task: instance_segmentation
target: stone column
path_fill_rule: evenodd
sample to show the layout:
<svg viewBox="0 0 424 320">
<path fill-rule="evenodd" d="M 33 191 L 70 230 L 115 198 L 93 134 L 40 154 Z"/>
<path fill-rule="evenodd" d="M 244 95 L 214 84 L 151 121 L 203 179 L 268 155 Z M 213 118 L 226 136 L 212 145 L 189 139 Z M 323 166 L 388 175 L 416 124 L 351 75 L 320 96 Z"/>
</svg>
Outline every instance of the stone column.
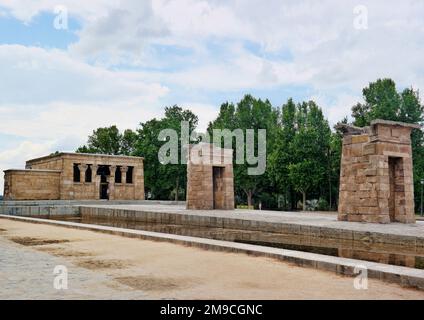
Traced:
<svg viewBox="0 0 424 320">
<path fill-rule="evenodd" d="M 92 175 L 91 180 L 93 183 L 96 182 L 97 173 L 98 167 L 98 165 L 97 165 L 93 164 L 95 165 L 90 165 Z"/>
<path fill-rule="evenodd" d="M 126 179 L 128 170 L 128 167 L 126 166 L 122 166 L 121 168 L 120 166 L 121 176 L 121 181 L 124 185 L 126 183 Z"/>
<path fill-rule="evenodd" d="M 97 175 L 98 165 L 95 164 L 90 166 L 91 167 L 91 171 L 92 177 L 91 175 L 91 180 L 94 185 L 94 199 L 99 200 L 100 198 L 100 176 Z"/>
<path fill-rule="evenodd" d="M 109 165 L 110 174 L 108 179 L 109 185 L 109 200 L 114 200 L 115 178 L 116 167 L 115 165 L 111 165 L 110 167 Z"/>
<path fill-rule="evenodd" d="M 84 183 L 85 181 L 86 169 L 87 171 L 88 165 L 84 164 L 80 164 L 79 166 L 78 164 L 78 167 L 80 171 L 80 183 Z"/>
</svg>

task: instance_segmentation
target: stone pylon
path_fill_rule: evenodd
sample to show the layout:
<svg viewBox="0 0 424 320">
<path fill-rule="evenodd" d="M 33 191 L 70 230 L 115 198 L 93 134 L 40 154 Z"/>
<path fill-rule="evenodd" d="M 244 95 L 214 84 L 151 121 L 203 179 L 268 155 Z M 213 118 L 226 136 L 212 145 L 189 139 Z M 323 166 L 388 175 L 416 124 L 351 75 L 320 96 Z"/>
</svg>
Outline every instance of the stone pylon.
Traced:
<svg viewBox="0 0 424 320">
<path fill-rule="evenodd" d="M 392 222 L 415 223 L 414 200 L 413 171 L 411 140 L 411 130 L 420 128 L 419 125 L 383 120 L 374 120 L 369 127 L 359 128 L 342 124 L 336 128 L 344 133 L 341 165 L 338 219 L 345 221 L 388 223 Z"/>
<path fill-rule="evenodd" d="M 194 145 L 187 146 L 188 151 L 187 168 L 187 209 L 211 210 L 215 209 L 228 210 L 233 210 L 235 205 L 234 200 L 233 162 L 233 149 L 225 149 L 217 147 L 212 144 L 202 143 Z"/>
</svg>

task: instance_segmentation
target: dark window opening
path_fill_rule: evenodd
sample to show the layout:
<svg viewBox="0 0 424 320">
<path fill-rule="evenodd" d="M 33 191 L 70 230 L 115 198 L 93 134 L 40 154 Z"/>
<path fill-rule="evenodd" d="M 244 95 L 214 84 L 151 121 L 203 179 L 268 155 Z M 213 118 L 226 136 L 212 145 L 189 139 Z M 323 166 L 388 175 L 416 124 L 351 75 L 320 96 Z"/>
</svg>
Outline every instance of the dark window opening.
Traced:
<svg viewBox="0 0 424 320">
<path fill-rule="evenodd" d="M 121 167 L 119 166 L 116 167 L 115 176 L 115 183 L 122 183 L 122 178 Z"/>
<path fill-rule="evenodd" d="M 73 178 L 74 182 L 80 182 L 80 171 L 78 165 L 79 164 L 74 164 L 73 167 Z"/>
<path fill-rule="evenodd" d="M 85 182 L 90 183 L 92 182 L 92 171 L 91 166 L 88 166 L 88 167 L 85 173 Z"/>
<path fill-rule="evenodd" d="M 126 183 L 131 184 L 133 183 L 133 167 L 128 167 L 128 169 L 126 177 Z"/>
<path fill-rule="evenodd" d="M 107 176 L 111 175 L 110 174 L 110 171 L 108 166 L 102 165 L 98 166 L 97 175 L 100 175 L 101 179 L 101 183 L 107 183 Z"/>
</svg>

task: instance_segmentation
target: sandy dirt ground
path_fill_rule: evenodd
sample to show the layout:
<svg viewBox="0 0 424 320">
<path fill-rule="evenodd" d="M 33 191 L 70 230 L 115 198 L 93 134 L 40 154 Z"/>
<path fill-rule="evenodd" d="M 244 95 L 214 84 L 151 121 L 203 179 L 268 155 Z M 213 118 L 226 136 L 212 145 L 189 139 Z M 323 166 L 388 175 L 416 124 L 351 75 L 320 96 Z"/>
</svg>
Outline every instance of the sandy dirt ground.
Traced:
<svg viewBox="0 0 424 320">
<path fill-rule="evenodd" d="M 85 295 L 78 296 L 78 291 L 69 298 L 82 299 L 91 297 L 143 299 L 424 299 L 424 292 L 406 288 L 376 280 L 368 280 L 368 290 L 355 290 L 353 278 L 340 276 L 329 272 L 299 267 L 271 259 L 231 253 L 215 252 L 168 243 L 148 241 L 67 228 L 0 219 L 0 259 L 8 246 L 13 246 L 18 255 L 20 250 L 43 254 L 44 259 L 51 257 L 58 258 L 69 270 L 70 275 L 74 274 L 75 282 L 69 281 L 69 286 L 78 285 L 77 281 L 87 281 L 77 277 L 77 273 L 86 270 L 97 277 L 87 276 L 91 279 L 100 279 L 101 285 L 86 285 Z M 23 273 L 27 284 L 25 288 L 33 293 L 32 298 L 47 298 L 35 280 L 36 274 L 32 267 L 19 260 L 15 265 L 4 265 L 4 269 L 10 268 L 16 270 L 26 268 Z M 8 288 L 9 292 L 3 292 L 10 298 L 14 298 L 14 283 L 7 282 L 6 270 L 0 270 L 0 278 L 3 288 Z"/>
</svg>

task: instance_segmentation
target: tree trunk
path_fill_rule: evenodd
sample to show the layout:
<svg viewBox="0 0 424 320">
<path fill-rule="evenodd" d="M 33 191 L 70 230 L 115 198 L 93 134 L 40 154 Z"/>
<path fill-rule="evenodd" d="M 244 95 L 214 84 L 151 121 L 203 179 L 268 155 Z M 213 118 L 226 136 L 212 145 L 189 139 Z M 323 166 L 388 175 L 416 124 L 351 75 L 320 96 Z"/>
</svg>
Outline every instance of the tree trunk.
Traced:
<svg viewBox="0 0 424 320">
<path fill-rule="evenodd" d="M 292 211 L 296 211 L 297 210 L 298 194 L 293 191 L 293 189 L 291 189 L 290 192 L 291 209 Z"/>
<path fill-rule="evenodd" d="M 175 201 L 178 201 L 179 191 L 179 180 L 177 177 L 176 182 L 176 190 L 175 197 Z"/>
<path fill-rule="evenodd" d="M 303 211 L 306 211 L 306 192 L 302 192 L 303 200 Z"/>
<path fill-rule="evenodd" d="M 253 191 L 249 190 L 246 192 L 247 196 L 248 208 L 250 209 L 252 206 L 252 192 Z"/>
<path fill-rule="evenodd" d="M 329 210 L 331 210 L 332 206 L 332 191 L 331 176 L 329 179 Z"/>
</svg>

